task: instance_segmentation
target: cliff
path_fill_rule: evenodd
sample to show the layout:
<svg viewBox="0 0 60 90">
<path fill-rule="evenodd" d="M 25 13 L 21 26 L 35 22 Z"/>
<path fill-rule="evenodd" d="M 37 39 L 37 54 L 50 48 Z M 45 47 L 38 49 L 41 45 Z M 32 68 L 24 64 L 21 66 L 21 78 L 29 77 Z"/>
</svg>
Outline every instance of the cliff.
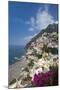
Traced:
<svg viewBox="0 0 60 90">
<path fill-rule="evenodd" d="M 27 49 L 25 56 L 24 55 L 25 62 L 22 63 L 23 66 L 20 70 L 20 65 L 18 65 L 19 63 L 14 66 L 18 69 L 15 70 L 19 71 L 16 73 L 20 72 L 19 73 L 18 77 L 17 75 L 15 75 L 17 79 L 19 84 L 16 84 L 16 87 L 28 87 L 32 86 L 30 87 L 34 86 L 32 85 L 32 81 L 34 80 L 34 75 L 40 73 L 45 73 L 51 71 L 52 68 L 53 71 L 57 70 L 58 64 L 58 24 L 51 24 L 46 28 L 47 29 L 41 30 L 41 32 L 31 39 L 31 41 L 27 44 L 25 48 Z M 54 85 L 54 84 L 55 83 L 51 84 Z"/>
<path fill-rule="evenodd" d="M 28 48 L 31 44 L 32 42 L 36 41 L 37 38 L 41 37 L 43 33 L 48 33 L 46 34 L 56 32 L 58 33 L 58 24 L 50 24 L 50 26 L 49 24 L 47 28 L 40 31 L 40 33 L 39 33 L 34 37 L 31 39 L 29 43 L 28 42 L 25 48 Z"/>
</svg>

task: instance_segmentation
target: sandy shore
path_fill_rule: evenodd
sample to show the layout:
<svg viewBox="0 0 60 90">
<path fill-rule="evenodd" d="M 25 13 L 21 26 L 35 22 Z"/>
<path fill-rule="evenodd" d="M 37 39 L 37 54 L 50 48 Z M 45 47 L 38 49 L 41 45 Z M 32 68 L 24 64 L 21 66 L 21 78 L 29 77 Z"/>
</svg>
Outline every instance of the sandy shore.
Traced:
<svg viewBox="0 0 60 90">
<path fill-rule="evenodd" d="M 8 75 L 9 83 L 14 79 L 19 78 L 20 75 L 22 71 L 22 67 L 23 69 L 27 64 L 26 58 L 25 57 L 23 58 L 19 61 L 16 62 L 16 63 L 9 66 L 9 70 L 8 74 L 10 75 Z"/>
</svg>

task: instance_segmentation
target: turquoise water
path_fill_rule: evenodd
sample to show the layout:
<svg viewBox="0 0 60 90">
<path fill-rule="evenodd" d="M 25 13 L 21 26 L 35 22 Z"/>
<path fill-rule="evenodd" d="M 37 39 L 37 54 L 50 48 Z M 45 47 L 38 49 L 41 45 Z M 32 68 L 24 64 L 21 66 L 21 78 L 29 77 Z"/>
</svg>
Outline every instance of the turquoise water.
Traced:
<svg viewBox="0 0 60 90">
<path fill-rule="evenodd" d="M 15 57 L 21 58 L 21 55 L 22 57 L 25 53 L 25 51 L 24 46 L 9 46 L 9 65 L 13 64 L 19 60 L 15 59 Z"/>
</svg>

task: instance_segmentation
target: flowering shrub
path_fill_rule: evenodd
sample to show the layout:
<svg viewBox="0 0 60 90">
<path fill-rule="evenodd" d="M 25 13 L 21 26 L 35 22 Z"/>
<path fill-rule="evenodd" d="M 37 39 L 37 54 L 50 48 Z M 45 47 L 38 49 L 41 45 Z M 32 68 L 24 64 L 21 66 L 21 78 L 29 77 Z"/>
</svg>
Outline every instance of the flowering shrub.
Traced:
<svg viewBox="0 0 60 90">
<path fill-rule="evenodd" d="M 56 71 L 51 71 L 53 70 L 49 71 L 45 73 L 41 73 L 35 74 L 32 82 L 33 86 L 38 86 L 36 87 L 41 86 L 47 86 L 58 85 L 58 72 Z"/>
</svg>

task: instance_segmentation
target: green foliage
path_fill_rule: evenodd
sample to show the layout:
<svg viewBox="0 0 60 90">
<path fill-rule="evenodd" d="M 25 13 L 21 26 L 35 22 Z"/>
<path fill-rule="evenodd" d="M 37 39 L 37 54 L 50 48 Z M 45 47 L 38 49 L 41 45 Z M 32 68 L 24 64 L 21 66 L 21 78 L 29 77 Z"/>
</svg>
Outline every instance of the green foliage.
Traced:
<svg viewBox="0 0 60 90">
<path fill-rule="evenodd" d="M 37 50 L 33 48 L 34 54 L 36 54 Z"/>
<path fill-rule="evenodd" d="M 28 64 L 29 67 L 33 67 L 34 65 L 34 64 L 33 60 L 30 60 L 30 62 Z"/>
<path fill-rule="evenodd" d="M 57 71 L 58 73 L 58 66 L 50 66 L 50 70 Z"/>
<path fill-rule="evenodd" d="M 58 49 L 56 48 L 48 48 L 48 52 L 49 51 L 53 54 L 58 54 Z"/>
<path fill-rule="evenodd" d="M 31 79 L 32 79 L 28 74 L 26 78 L 25 76 L 22 80 L 21 84 L 24 84 L 22 85 L 27 84 L 31 84 Z"/>
<path fill-rule="evenodd" d="M 22 80 L 26 81 L 31 80 L 31 78 L 28 73 L 27 77 L 26 77 Z"/>
<path fill-rule="evenodd" d="M 53 54 L 58 54 L 58 49 L 56 48 L 47 47 L 47 45 L 44 45 L 43 50 L 42 48 L 43 52 L 44 52 L 44 51 L 48 53 L 51 52 Z"/>
<path fill-rule="evenodd" d="M 24 71 L 29 72 L 29 70 L 27 66 L 26 68 L 25 66 Z"/>
<path fill-rule="evenodd" d="M 35 55 L 39 58 L 38 59 L 42 58 L 42 55 L 38 54 Z"/>
<path fill-rule="evenodd" d="M 16 82 L 16 79 L 14 79 L 8 84 L 10 85 Z"/>
<path fill-rule="evenodd" d="M 44 44 L 43 49 L 42 48 L 43 52 L 45 51 L 46 53 L 48 50 L 47 45 Z"/>
</svg>

